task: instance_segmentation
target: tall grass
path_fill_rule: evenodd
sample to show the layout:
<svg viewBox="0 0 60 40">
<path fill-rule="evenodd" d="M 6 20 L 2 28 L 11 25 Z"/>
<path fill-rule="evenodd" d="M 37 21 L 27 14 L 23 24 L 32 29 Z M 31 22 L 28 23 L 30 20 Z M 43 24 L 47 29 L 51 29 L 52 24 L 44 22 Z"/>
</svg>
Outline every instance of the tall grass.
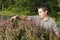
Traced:
<svg viewBox="0 0 60 40">
<path fill-rule="evenodd" d="M 3 36 L 0 36 L 0 40 L 57 40 L 56 36 L 54 35 L 53 31 L 49 31 L 45 29 L 44 29 L 40 26 L 36 26 L 36 24 L 32 21 L 20 20 L 16 19 L 15 21 L 11 22 L 12 21 L 5 19 L 7 20 L 2 20 L 7 22 L 4 23 L 6 24 L 3 24 L 4 22 L 2 24 L 0 32 L 1 30 L 2 34 L 1 35 Z"/>
</svg>

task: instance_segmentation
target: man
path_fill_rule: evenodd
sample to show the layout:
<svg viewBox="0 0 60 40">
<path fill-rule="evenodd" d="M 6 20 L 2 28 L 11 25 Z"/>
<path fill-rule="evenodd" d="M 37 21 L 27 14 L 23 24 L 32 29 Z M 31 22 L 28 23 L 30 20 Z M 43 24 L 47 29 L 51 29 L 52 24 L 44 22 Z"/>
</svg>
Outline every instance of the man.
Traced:
<svg viewBox="0 0 60 40">
<path fill-rule="evenodd" d="M 58 38 L 59 36 L 59 34 L 56 22 L 48 16 L 48 8 L 46 6 L 42 5 L 41 5 L 37 7 L 38 11 L 38 14 L 40 15 L 34 16 L 15 16 L 11 17 L 10 21 L 11 20 L 15 20 L 17 17 L 22 20 L 35 20 L 37 22 L 34 22 L 41 25 L 39 26 L 43 26 L 41 27 L 48 30 L 52 30 Z"/>
</svg>

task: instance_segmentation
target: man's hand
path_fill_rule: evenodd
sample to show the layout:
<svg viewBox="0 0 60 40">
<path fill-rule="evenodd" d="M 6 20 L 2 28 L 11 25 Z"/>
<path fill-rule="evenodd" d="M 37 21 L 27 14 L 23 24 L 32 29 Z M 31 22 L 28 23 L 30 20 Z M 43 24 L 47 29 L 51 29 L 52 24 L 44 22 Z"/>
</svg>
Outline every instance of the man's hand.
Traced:
<svg viewBox="0 0 60 40">
<path fill-rule="evenodd" d="M 56 36 L 57 40 L 59 40 L 60 38 L 60 34 L 57 34 Z"/>
<path fill-rule="evenodd" d="M 55 36 L 60 37 L 60 35 L 58 34 Z"/>
<path fill-rule="evenodd" d="M 14 20 L 19 16 L 17 15 L 12 17 L 11 16 L 10 21 Z"/>
<path fill-rule="evenodd" d="M 27 20 L 28 16 L 19 16 L 18 15 L 11 17 L 10 20 L 11 21 L 15 20 L 17 18 L 21 20 Z"/>
</svg>

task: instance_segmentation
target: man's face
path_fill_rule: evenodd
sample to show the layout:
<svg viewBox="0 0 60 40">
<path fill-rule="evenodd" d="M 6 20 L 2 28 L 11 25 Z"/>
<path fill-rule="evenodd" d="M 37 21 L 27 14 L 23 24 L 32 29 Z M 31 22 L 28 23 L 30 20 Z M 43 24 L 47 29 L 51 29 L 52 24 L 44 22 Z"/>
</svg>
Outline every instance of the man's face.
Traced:
<svg viewBox="0 0 60 40">
<path fill-rule="evenodd" d="M 41 19 L 42 17 L 42 19 L 47 15 L 47 11 L 43 11 L 42 7 L 41 9 L 40 7 L 38 10 L 38 13 Z"/>
</svg>

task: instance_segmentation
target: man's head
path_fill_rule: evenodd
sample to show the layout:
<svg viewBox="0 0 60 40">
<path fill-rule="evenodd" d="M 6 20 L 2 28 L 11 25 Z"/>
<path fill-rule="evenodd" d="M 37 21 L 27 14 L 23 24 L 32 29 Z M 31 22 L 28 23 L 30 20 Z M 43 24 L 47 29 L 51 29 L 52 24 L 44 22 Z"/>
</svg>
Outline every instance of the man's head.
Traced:
<svg viewBox="0 0 60 40">
<path fill-rule="evenodd" d="M 48 9 L 45 5 L 41 5 L 37 7 L 39 16 L 42 18 L 44 18 L 47 14 L 48 16 Z"/>
</svg>

